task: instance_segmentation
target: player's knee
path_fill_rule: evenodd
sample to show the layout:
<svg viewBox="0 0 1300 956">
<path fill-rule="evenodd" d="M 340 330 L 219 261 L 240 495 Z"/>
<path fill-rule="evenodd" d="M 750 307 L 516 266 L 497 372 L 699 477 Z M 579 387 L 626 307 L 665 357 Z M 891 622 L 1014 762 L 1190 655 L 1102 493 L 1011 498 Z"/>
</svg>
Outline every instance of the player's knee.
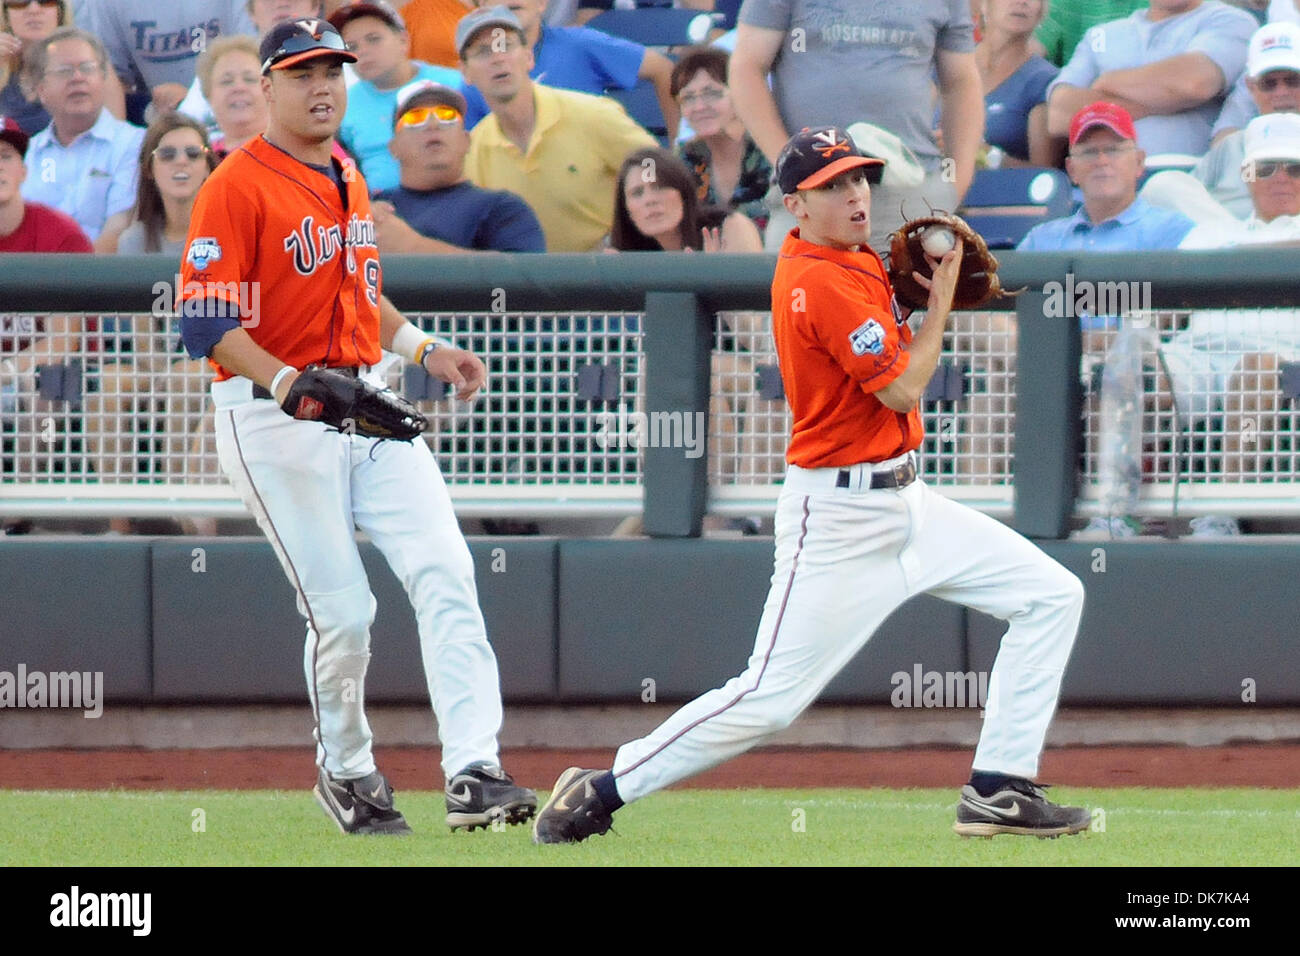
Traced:
<svg viewBox="0 0 1300 956">
<path fill-rule="evenodd" d="M 1081 608 L 1085 599 L 1085 588 L 1080 578 L 1067 570 L 1063 569 L 1060 578 L 1061 601 L 1071 608 Z"/>
<path fill-rule="evenodd" d="M 322 644 L 342 650 L 347 648 L 364 649 L 368 641 L 369 630 L 374 618 L 376 606 L 374 598 L 366 588 L 360 588 L 328 595 L 315 595 L 307 601 L 310 622 L 318 633 Z"/>
<path fill-rule="evenodd" d="M 801 699 L 790 699 L 773 702 L 764 717 L 765 725 L 762 730 L 767 734 L 780 732 L 790 726 L 806 708 L 806 703 Z"/>
<path fill-rule="evenodd" d="M 412 601 L 417 607 L 443 599 L 450 593 L 474 595 L 475 569 L 472 557 L 467 545 L 463 541 L 458 544 L 449 541 L 445 550 L 425 554 L 410 560 L 409 571 L 404 582 Z"/>
</svg>

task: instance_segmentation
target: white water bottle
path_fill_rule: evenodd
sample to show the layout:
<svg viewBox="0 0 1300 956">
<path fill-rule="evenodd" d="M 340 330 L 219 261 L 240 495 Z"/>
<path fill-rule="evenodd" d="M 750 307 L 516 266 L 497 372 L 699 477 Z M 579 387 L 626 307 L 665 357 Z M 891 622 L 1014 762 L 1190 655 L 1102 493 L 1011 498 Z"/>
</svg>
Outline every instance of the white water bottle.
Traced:
<svg viewBox="0 0 1300 956">
<path fill-rule="evenodd" d="M 1099 470 L 1102 501 L 1108 517 L 1125 517 L 1133 514 L 1137 509 L 1142 478 L 1143 360 L 1144 349 L 1153 337 L 1151 329 L 1143 322 L 1124 318 L 1105 359 L 1101 384 Z"/>
</svg>

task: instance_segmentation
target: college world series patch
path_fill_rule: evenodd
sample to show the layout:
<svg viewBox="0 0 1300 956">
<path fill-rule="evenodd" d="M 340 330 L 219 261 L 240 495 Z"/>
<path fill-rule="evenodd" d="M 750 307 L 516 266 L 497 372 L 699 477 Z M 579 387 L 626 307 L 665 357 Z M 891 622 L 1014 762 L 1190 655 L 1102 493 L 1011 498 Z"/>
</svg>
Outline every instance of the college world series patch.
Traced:
<svg viewBox="0 0 1300 956">
<path fill-rule="evenodd" d="M 874 319 L 869 319 L 848 335 L 853 354 L 860 356 L 869 353 L 876 355 L 881 354 L 884 347 L 885 333 L 881 325 Z"/>
<path fill-rule="evenodd" d="M 194 265 L 196 269 L 200 271 L 205 270 L 210 262 L 219 261 L 222 257 L 221 246 L 215 237 L 197 237 L 191 242 L 187 255 L 187 260 Z"/>
</svg>

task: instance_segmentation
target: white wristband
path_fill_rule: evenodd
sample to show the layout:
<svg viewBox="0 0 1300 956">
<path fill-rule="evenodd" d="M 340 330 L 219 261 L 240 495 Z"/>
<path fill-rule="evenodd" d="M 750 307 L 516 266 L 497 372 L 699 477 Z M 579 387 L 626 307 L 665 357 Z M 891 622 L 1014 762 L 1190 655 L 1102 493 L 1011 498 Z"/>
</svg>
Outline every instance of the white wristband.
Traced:
<svg viewBox="0 0 1300 956">
<path fill-rule="evenodd" d="M 279 385 L 286 376 L 297 371 L 293 366 L 285 365 L 277 373 L 271 381 L 269 390 L 273 399 L 277 394 Z"/>
<path fill-rule="evenodd" d="M 390 350 L 408 361 L 416 361 L 418 357 L 418 352 L 430 336 L 409 322 L 402 325 L 393 335 Z"/>
<path fill-rule="evenodd" d="M 439 348 L 449 348 L 453 347 L 451 342 L 428 334 L 408 322 L 403 325 L 394 333 L 389 350 L 410 362 L 417 363 L 421 362 L 426 344 L 432 342 Z"/>
</svg>

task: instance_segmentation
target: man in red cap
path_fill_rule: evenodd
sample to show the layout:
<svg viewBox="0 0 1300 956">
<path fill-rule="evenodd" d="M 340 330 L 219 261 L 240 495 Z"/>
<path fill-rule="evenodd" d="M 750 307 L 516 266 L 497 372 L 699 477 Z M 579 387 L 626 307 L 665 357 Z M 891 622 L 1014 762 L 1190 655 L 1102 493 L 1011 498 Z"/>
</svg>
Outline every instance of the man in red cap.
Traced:
<svg viewBox="0 0 1300 956">
<path fill-rule="evenodd" d="M 775 569 L 748 666 L 742 674 L 677 711 L 649 735 L 620 747 L 609 770 L 568 769 L 562 774 L 534 825 L 535 843 L 572 843 L 609 830 L 616 809 L 759 745 L 794 721 L 898 606 L 916 594 L 930 593 L 1009 621 L 989 682 L 985 719 L 969 782 L 961 791 L 954 830 L 964 836 L 1007 834 L 1053 836 L 1080 832 L 1091 824 L 1087 809 L 1053 805 L 1032 781 L 1081 614 L 1084 594 L 1080 580 L 1004 524 L 932 491 L 917 474 L 916 451 L 924 436 L 918 404 L 937 365 L 962 255 L 961 241 L 931 268 L 928 308 L 915 336 L 898 306 L 879 256 L 871 248 L 871 180 L 884 164 L 862 153 L 842 128 L 820 127 L 796 133 L 779 154 L 775 174 L 786 208 L 799 224 L 784 239 L 772 286 L 773 333 L 794 424 L 776 516 Z"/>
<path fill-rule="evenodd" d="M 1174 249 L 1195 223 L 1179 212 L 1150 205 L 1137 197 L 1137 186 L 1144 170 L 1145 154 L 1138 146 L 1133 120 L 1127 111 L 1114 103 L 1094 102 L 1077 111 L 1070 124 L 1066 170 L 1083 195 L 1083 205 L 1073 215 L 1044 223 L 1031 230 L 1018 245 L 1020 251 L 1125 251 L 1145 249 Z"/>
</svg>

